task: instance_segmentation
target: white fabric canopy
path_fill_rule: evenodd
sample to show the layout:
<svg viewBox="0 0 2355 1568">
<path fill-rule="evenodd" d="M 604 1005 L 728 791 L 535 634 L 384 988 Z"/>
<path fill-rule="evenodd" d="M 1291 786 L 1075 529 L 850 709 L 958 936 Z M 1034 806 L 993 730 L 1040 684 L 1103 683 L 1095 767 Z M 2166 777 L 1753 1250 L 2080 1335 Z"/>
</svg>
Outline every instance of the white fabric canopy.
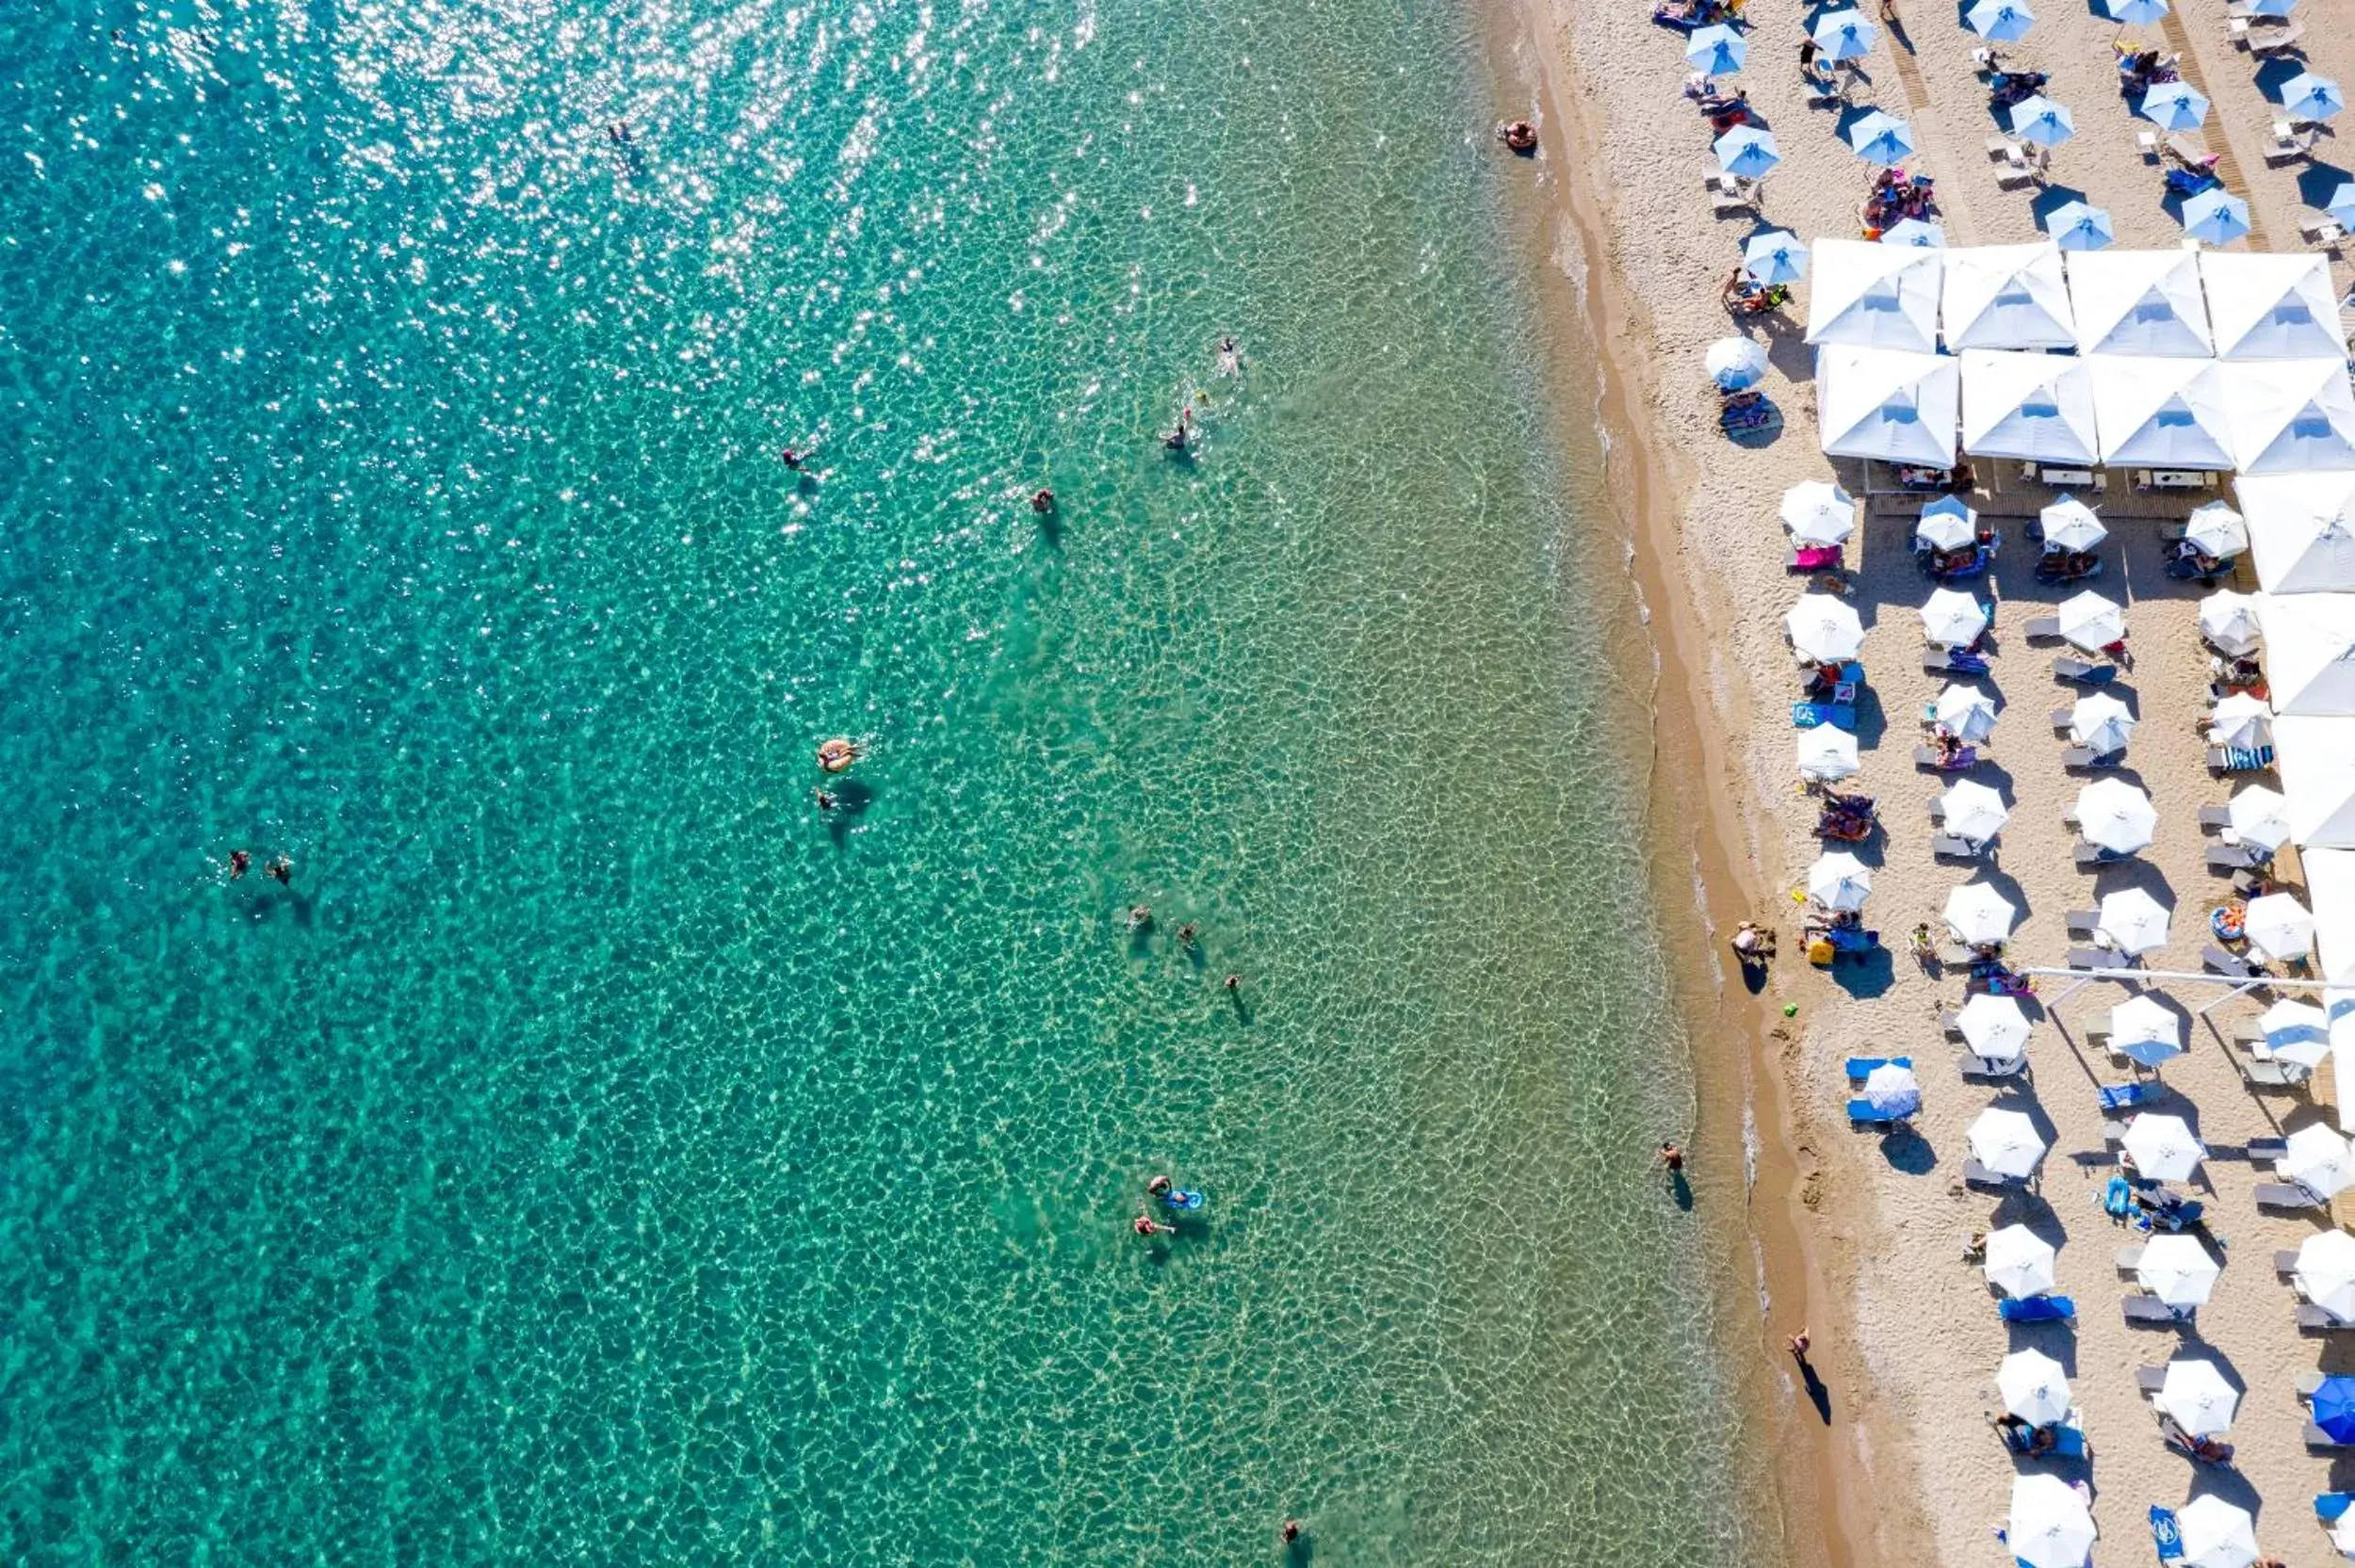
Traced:
<svg viewBox="0 0 2355 1568">
<path fill-rule="evenodd" d="M 2292 1281 L 2300 1293 L 2341 1323 L 2355 1321 L 2355 1236 L 2333 1228 L 2309 1236 L 2299 1246 Z"/>
<path fill-rule="evenodd" d="M 1830 784 L 1852 776 L 1860 770 L 1860 746 L 1855 736 L 1830 725 L 1822 725 L 1799 732 L 1795 746 L 1796 768 L 1803 779 Z"/>
<path fill-rule="evenodd" d="M 1832 344 L 1930 353 L 1938 348 L 1938 317 L 1944 249 L 1882 245 L 1867 241 L 1827 238 L 1813 248 L 1809 316 L 1805 340 L 1815 345 Z"/>
<path fill-rule="evenodd" d="M 2355 594 L 2258 595 L 2259 621 L 2266 647 L 2265 669 L 2277 713 L 2309 716 L 2355 715 Z"/>
<path fill-rule="evenodd" d="M 1942 914 L 1950 934 L 1958 942 L 1973 946 L 2006 941 L 2019 916 L 2019 907 L 1992 886 L 1982 882 L 1958 884 L 1948 893 Z M 2008 1004 L 2012 1012 L 2018 1013 L 2017 999 L 1982 994 L 1965 1002 L 1962 1011 L 1966 1021 L 1974 1004 L 1982 1000 Z"/>
<path fill-rule="evenodd" d="M 2237 466 L 2232 445 L 2233 427 L 2228 401 L 2232 392 L 2217 362 L 2201 359 L 2100 355 L 2086 360 L 2095 398 L 2096 423 L 2103 463 L 2224 471 Z"/>
<path fill-rule="evenodd" d="M 2077 344 L 2067 282 L 2058 247 L 2050 241 L 2038 244 L 1950 248 L 1946 251 L 1941 283 L 1941 315 L 1943 337 L 1949 350 L 2015 348 L 2073 348 Z"/>
<path fill-rule="evenodd" d="M 2181 1357 L 2167 1364 L 2161 1388 L 2153 1398 L 2153 1407 L 2174 1417 L 2185 1431 L 2197 1436 L 2218 1436 L 2229 1430 L 2237 1406 L 2239 1393 L 2225 1380 L 2214 1361 Z"/>
<path fill-rule="evenodd" d="M 2327 258 L 2317 253 L 2233 252 L 2202 249 L 2197 255 L 2217 356 L 2235 359 L 2292 359 L 2345 355 L 2337 305 Z"/>
<path fill-rule="evenodd" d="M 2287 803 L 2291 837 L 2301 849 L 2311 846 L 2344 849 L 2355 848 L 2355 717 L 2281 717 L 2274 721 L 2276 762 Z"/>
<path fill-rule="evenodd" d="M 1996 1230 L 1988 1236 L 1982 1269 L 1988 1283 L 2015 1299 L 2036 1296 L 2051 1291 L 2055 1286 L 2055 1249 L 2023 1225 L 2015 1223 Z"/>
<path fill-rule="evenodd" d="M 1973 1056 L 1990 1062 L 2009 1062 L 2022 1058 L 2032 1036 L 2032 1026 L 2015 997 L 1981 994 L 1972 996 L 1960 1010 L 1957 1026 Z"/>
<path fill-rule="evenodd" d="M 1825 453 L 1944 468 L 1954 466 L 1960 396 L 1959 361 L 1943 355 L 1833 344 L 1818 348 L 1816 367 L 1820 442 Z M 1936 256 L 1940 252 L 1903 247 L 1871 247 L 1909 254 Z"/>
<path fill-rule="evenodd" d="M 1785 491 L 1779 514 L 1796 544 L 1824 546 L 1842 544 L 1855 531 L 1855 500 L 1836 482 L 1816 480 L 1801 482 Z"/>
<path fill-rule="evenodd" d="M 1802 658 L 1820 663 L 1840 663 L 1856 657 L 1861 649 L 1863 629 L 1859 612 L 1846 600 L 1826 593 L 1803 593 L 1785 615 L 1786 634 L 1795 653 Z"/>
<path fill-rule="evenodd" d="M 2355 985 L 2355 850 L 2320 848 L 2305 849 L 2299 859 L 2306 877 L 2308 900 L 2314 919 L 2316 950 L 2321 977 L 2332 982 Z M 2342 1114 L 2355 1114 L 2355 1095 L 2341 1090 Z"/>
<path fill-rule="evenodd" d="M 2026 1568 L 2082 1568 L 2099 1533 L 2084 1499 L 2056 1476 L 2038 1473 L 2015 1476 L 2006 1533 L 2006 1546 Z"/>
<path fill-rule="evenodd" d="M 2144 1245 L 2136 1276 L 2144 1288 L 2172 1307 L 2198 1306 L 2208 1300 L 2221 1267 L 2211 1257 L 2198 1237 L 2184 1233 L 2157 1237 Z"/>
<path fill-rule="evenodd" d="M 2213 369 L 2222 384 L 2230 447 L 2237 468 L 2249 475 L 2355 470 L 2355 385 L 2350 385 L 2345 353 L 2331 359 L 2275 360 L 2220 362 Z"/>
<path fill-rule="evenodd" d="M 2209 357 L 2214 350 L 2196 251 L 2075 251 L 2066 259 L 2072 315 L 2082 350 L 2095 354 Z"/>
<path fill-rule="evenodd" d="M 2176 1511 L 2183 1548 L 2182 1568 L 2249 1568 L 2260 1557 L 2253 1531 L 2253 1517 L 2249 1511 L 2215 1494 L 2204 1494 L 2190 1500 Z"/>
<path fill-rule="evenodd" d="M 2064 1368 L 2053 1358 L 2032 1348 L 2006 1354 L 1997 1370 L 1997 1387 L 2007 1414 L 2037 1426 L 2054 1425 L 2066 1417 L 2071 1406 L 2071 1395 Z"/>
<path fill-rule="evenodd" d="M 2355 591 L 2355 473 L 2335 472 L 2240 477 L 2235 486 L 2250 537 L 2252 560 L 2262 586 L 2272 593 Z"/>
<path fill-rule="evenodd" d="M 2093 380 L 2086 361 L 2061 355 L 1973 348 L 1961 354 L 1961 447 L 1972 454 L 2055 463 L 2089 465 L 2100 461 Z"/>
</svg>

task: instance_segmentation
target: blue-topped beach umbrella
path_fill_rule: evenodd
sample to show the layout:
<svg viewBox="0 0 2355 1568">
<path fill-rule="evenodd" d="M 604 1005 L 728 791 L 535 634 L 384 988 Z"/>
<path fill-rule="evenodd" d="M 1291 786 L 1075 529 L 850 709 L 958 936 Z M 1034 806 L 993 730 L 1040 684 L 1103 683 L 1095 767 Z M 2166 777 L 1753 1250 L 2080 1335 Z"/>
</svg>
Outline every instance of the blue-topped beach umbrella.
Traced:
<svg viewBox="0 0 2355 1568">
<path fill-rule="evenodd" d="M 2209 100 L 2187 83 L 2178 81 L 2154 86 L 2144 94 L 2136 111 L 2169 133 L 2196 130 L 2203 124 L 2210 106 Z"/>
<path fill-rule="evenodd" d="M 1913 153 L 1915 144 L 1911 132 L 1906 124 L 1884 111 L 1874 110 L 1857 121 L 1849 129 L 1848 139 L 1857 155 L 1870 162 L 1892 167 Z"/>
<path fill-rule="evenodd" d="M 1781 160 L 1774 138 L 1769 133 L 1746 125 L 1736 127 L 1718 137 L 1713 147 L 1725 172 L 1747 179 L 1758 179 Z"/>
<path fill-rule="evenodd" d="M 2104 0 L 2103 8 L 2110 17 L 2123 25 L 2137 26 L 2154 25 L 2168 13 L 2169 8 L 2166 0 Z"/>
<path fill-rule="evenodd" d="M 1745 247 L 1744 262 L 1746 271 L 1762 285 L 1771 286 L 1790 283 L 1804 276 L 1809 251 L 1789 231 L 1772 231 L 1752 237 Z"/>
<path fill-rule="evenodd" d="M 2016 0 L 1980 0 L 1965 13 L 1965 21 L 1970 30 L 1992 41 L 2016 41 L 2026 34 L 2035 19 L 2033 11 Z"/>
<path fill-rule="evenodd" d="M 2355 1443 L 2355 1377 L 2342 1376 L 2328 1377 L 2311 1398 L 2312 1418 L 2336 1444 Z"/>
<path fill-rule="evenodd" d="M 2106 210 L 2080 202 L 2071 202 L 2054 210 L 2047 218 L 2047 233 L 2061 250 L 2098 250 L 2111 244 L 2114 237 L 2112 220 Z"/>
<path fill-rule="evenodd" d="M 1864 1083 L 1862 1097 L 1880 1117 L 1887 1120 L 1898 1120 L 1918 1114 L 1922 1105 L 1922 1093 L 1915 1075 L 1910 1069 L 1892 1062 L 1886 1062 L 1874 1068 Z"/>
<path fill-rule="evenodd" d="M 2323 209 L 2344 228 L 2355 230 L 2355 182 L 2341 182 Z"/>
<path fill-rule="evenodd" d="M 1740 72 L 1746 57 L 1747 41 L 1730 25 L 1716 24 L 1697 30 L 1690 37 L 1685 58 L 1694 68 L 1709 75 L 1726 74 Z"/>
<path fill-rule="evenodd" d="M 2190 198 L 2183 206 L 2183 220 L 2186 234 L 2205 243 L 2222 245 L 2245 236 L 2250 232 L 2249 211 L 2247 202 L 2220 188 L 2211 188 Z"/>
<path fill-rule="evenodd" d="M 1722 391 L 1732 392 L 1745 390 L 1757 384 L 1765 375 L 1769 363 L 1765 348 L 1760 344 L 1747 338 L 1730 337 L 1713 344 L 1705 354 L 1705 368 L 1713 380 Z"/>
<path fill-rule="evenodd" d="M 2294 122 L 2310 123 L 2327 121 L 2345 109 L 2347 104 L 2339 85 L 2333 80 L 2310 73 L 2302 73 L 2283 85 L 2282 103 L 2285 113 Z"/>
<path fill-rule="evenodd" d="M 1811 33 L 1823 60 L 1834 62 L 1861 57 L 1869 53 L 1876 37 L 1876 28 L 1855 8 L 1824 13 L 1817 20 Z"/>
<path fill-rule="evenodd" d="M 2073 116 L 2066 107 L 2038 93 L 2022 101 L 2011 109 L 2011 128 L 2014 134 L 2033 144 L 2049 148 L 2068 139 L 2074 135 Z"/>
<path fill-rule="evenodd" d="M 1909 218 L 1901 220 L 1881 234 L 1880 243 L 1923 248 L 1944 248 L 1948 242 L 1941 227 L 1923 219 Z"/>
<path fill-rule="evenodd" d="M 2291 14 L 2298 0 L 2249 0 L 2248 14 L 2252 17 L 2285 18 Z"/>
</svg>

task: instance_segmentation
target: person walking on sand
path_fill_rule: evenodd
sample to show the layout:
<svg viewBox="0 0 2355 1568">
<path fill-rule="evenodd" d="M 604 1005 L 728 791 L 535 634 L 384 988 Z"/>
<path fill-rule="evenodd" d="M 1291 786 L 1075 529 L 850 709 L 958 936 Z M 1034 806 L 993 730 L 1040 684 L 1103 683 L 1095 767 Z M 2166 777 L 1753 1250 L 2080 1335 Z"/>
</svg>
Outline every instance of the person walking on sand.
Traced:
<svg viewBox="0 0 2355 1568">
<path fill-rule="evenodd" d="M 1786 1349 L 1802 1366 L 1806 1364 L 1811 1342 L 1809 1332 L 1804 1326 L 1786 1339 Z"/>
</svg>

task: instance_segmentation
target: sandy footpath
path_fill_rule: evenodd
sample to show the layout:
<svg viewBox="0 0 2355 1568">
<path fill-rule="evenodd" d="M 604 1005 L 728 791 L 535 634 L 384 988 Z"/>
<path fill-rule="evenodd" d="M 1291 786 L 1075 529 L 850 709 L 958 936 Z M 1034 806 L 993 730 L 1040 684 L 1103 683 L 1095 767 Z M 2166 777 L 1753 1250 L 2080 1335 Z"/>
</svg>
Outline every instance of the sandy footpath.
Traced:
<svg viewBox="0 0 2355 1568">
<path fill-rule="evenodd" d="M 1960 1079 L 1936 1018 L 1963 998 L 1959 976 L 1924 974 L 1902 953 L 1906 937 L 1972 869 L 1932 861 L 1924 804 L 1941 784 L 1909 765 L 1919 712 L 1941 684 L 1920 671 L 1918 606 L 1929 590 L 1906 551 L 1913 506 L 1883 505 L 1866 525 L 1855 590 L 1877 704 L 1856 788 L 1879 796 L 1886 832 L 1868 919 L 1898 951 L 1880 981 L 1842 987 L 1785 957 L 1769 999 L 1799 1010 L 1755 1045 L 1784 1075 L 1786 1162 L 1761 1165 L 1807 1218 L 1819 1350 L 1833 1413 L 1822 1423 L 1774 1348 L 1804 1311 L 1786 1299 L 1769 1305 L 1757 1342 L 1784 1385 L 1780 1421 L 1801 1449 L 1826 1456 L 1838 1514 L 1794 1505 L 1786 1523 L 1797 1561 L 1996 1563 L 2014 1463 L 1985 1426 L 2002 1355 L 2035 1344 L 2067 1366 L 2091 1440 L 2091 1463 L 2055 1470 L 2093 1485 L 2103 1562 L 2147 1554 L 2146 1509 L 2213 1490 L 2257 1512 L 2260 1544 L 2293 1565 L 2334 1557 L 2310 1511 L 2313 1493 L 2355 1480 L 2355 1467 L 2306 1452 L 2293 1384 L 2307 1370 L 2355 1370 L 2355 1350 L 2299 1335 L 2270 1259 L 2324 1221 L 2255 1210 L 2242 1144 L 2328 1114 L 2329 1071 L 2313 1094 L 2248 1086 L 2227 1038 L 2261 1006 L 2240 998 L 2199 1022 L 2166 1080 L 2211 1150 L 2202 1192 L 2228 1262 L 2194 1332 L 2131 1330 L 2121 1322 L 2115 1249 L 2139 1238 L 2101 1213 L 2103 1137 L 2092 1086 L 2125 1075 L 2086 1041 L 2121 990 L 2090 986 L 2038 1021 L 2028 1099 Z M 1526 0 L 1551 101 L 1571 103 L 1569 143 L 1553 124 L 1535 176 L 1603 210 L 1610 273 L 1638 320 L 1615 362 L 1641 401 L 1642 443 L 1696 634 L 1681 651 L 1732 743 L 1721 751 L 1722 784 L 1754 897 L 1790 930 L 1792 888 L 1814 855 L 1813 807 L 1796 792 L 1787 707 L 1795 687 L 1779 618 L 1801 586 L 1783 574 L 1776 503 L 1787 485 L 1833 473 L 1817 450 L 1803 306 L 1750 331 L 1769 347 L 1786 432 L 1763 450 L 1737 449 L 1717 434 L 1701 351 L 1731 329 L 1717 293 L 1757 216 L 1713 218 L 1701 184 L 1711 134 L 1685 99 L 1681 36 L 1651 24 L 1648 0 Z M 2088 775 L 2068 773 L 2047 715 L 2072 700 L 2022 628 L 2063 595 L 2035 584 L 2019 525 L 2044 496 L 2017 485 L 1976 501 L 2009 539 L 1992 584 L 1998 606 L 1992 687 L 2004 704 L 1990 772 L 2014 808 L 1991 879 L 2026 912 L 2011 950 L 2031 965 L 2064 962 L 2063 916 L 2122 886 L 2144 886 L 2177 913 L 2153 968 L 2194 969 L 2225 881 L 2206 869 L 2197 810 L 2229 794 L 2201 763 L 2207 670 L 2192 610 L 2202 590 L 2166 579 L 2152 522 L 2114 520 L 2100 589 L 2127 604 L 2136 662 L 2125 694 L 2143 720 L 2127 761 L 2161 813 L 2157 842 L 2137 861 L 2095 876 L 2074 868 L 2061 815 Z M 2120 247 L 2176 247 L 2182 237 L 2116 84 L 2109 23 L 2080 4 L 2044 6 L 2013 62 L 2053 74 L 2047 93 L 2074 110 L 2079 134 L 2055 153 L 2048 189 L 2002 190 L 1982 143 L 1997 130 L 1955 8 L 1903 1 L 1904 37 L 1884 35 L 1849 96 L 1909 121 L 1954 244 L 2034 240 L 2036 209 L 2077 194 L 2111 211 Z M 1749 68 L 1735 80 L 1776 134 L 1784 160 L 1763 185 L 1763 218 L 1806 238 L 1850 234 L 1872 171 L 1836 138 L 1837 114 L 1805 105 L 1795 60 L 1806 15 L 1778 0 L 1752 0 Z M 2204 137 L 2255 212 L 2254 249 L 2297 249 L 2307 189 L 2338 183 L 2328 138 L 2313 163 L 2268 168 L 2261 157 L 2281 77 L 2228 44 L 2217 0 L 2193 0 L 2150 36 L 2186 56 L 2184 74 L 2215 101 Z M 2215 1359 L 2247 1390 L 2234 1431 L 2236 1471 L 2200 1471 L 2164 1448 L 2134 1374 L 2181 1350 Z M 1969 1234 L 2016 1220 L 2058 1242 L 2060 1286 L 2079 1302 L 2077 1330 L 2007 1331 L 1960 1249 Z M 1961 1186 L 1965 1126 L 1998 1099 L 2032 1106 L 2054 1140 L 2038 1193 L 2002 1201 Z M 1888 1140 L 1848 1129 L 1842 1058 L 1894 1051 L 1915 1057 L 1928 1100 L 1915 1138 Z M 2306 65 L 2355 80 L 2355 21 L 2307 0 Z M 2194 1008 L 2221 993 L 2185 985 L 2170 994 Z"/>
</svg>

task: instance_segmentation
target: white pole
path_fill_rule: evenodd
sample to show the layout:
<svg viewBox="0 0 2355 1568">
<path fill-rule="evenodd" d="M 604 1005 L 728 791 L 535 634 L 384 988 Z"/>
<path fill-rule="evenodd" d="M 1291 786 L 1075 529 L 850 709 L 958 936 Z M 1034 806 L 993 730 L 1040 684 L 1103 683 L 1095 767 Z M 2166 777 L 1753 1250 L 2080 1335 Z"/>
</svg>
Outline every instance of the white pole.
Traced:
<svg viewBox="0 0 2355 1568">
<path fill-rule="evenodd" d="M 2030 967 L 2019 971 L 2031 976 L 2063 978 L 2081 981 L 2103 980 L 2139 982 L 2150 980 L 2190 981 L 2234 987 L 2235 994 L 2261 986 L 2303 990 L 2355 989 L 2349 982 L 2314 978 L 2260 977 L 2254 979 L 2208 973 L 2145 969 L 2127 967 L 2093 970 L 2060 967 Z"/>
</svg>

